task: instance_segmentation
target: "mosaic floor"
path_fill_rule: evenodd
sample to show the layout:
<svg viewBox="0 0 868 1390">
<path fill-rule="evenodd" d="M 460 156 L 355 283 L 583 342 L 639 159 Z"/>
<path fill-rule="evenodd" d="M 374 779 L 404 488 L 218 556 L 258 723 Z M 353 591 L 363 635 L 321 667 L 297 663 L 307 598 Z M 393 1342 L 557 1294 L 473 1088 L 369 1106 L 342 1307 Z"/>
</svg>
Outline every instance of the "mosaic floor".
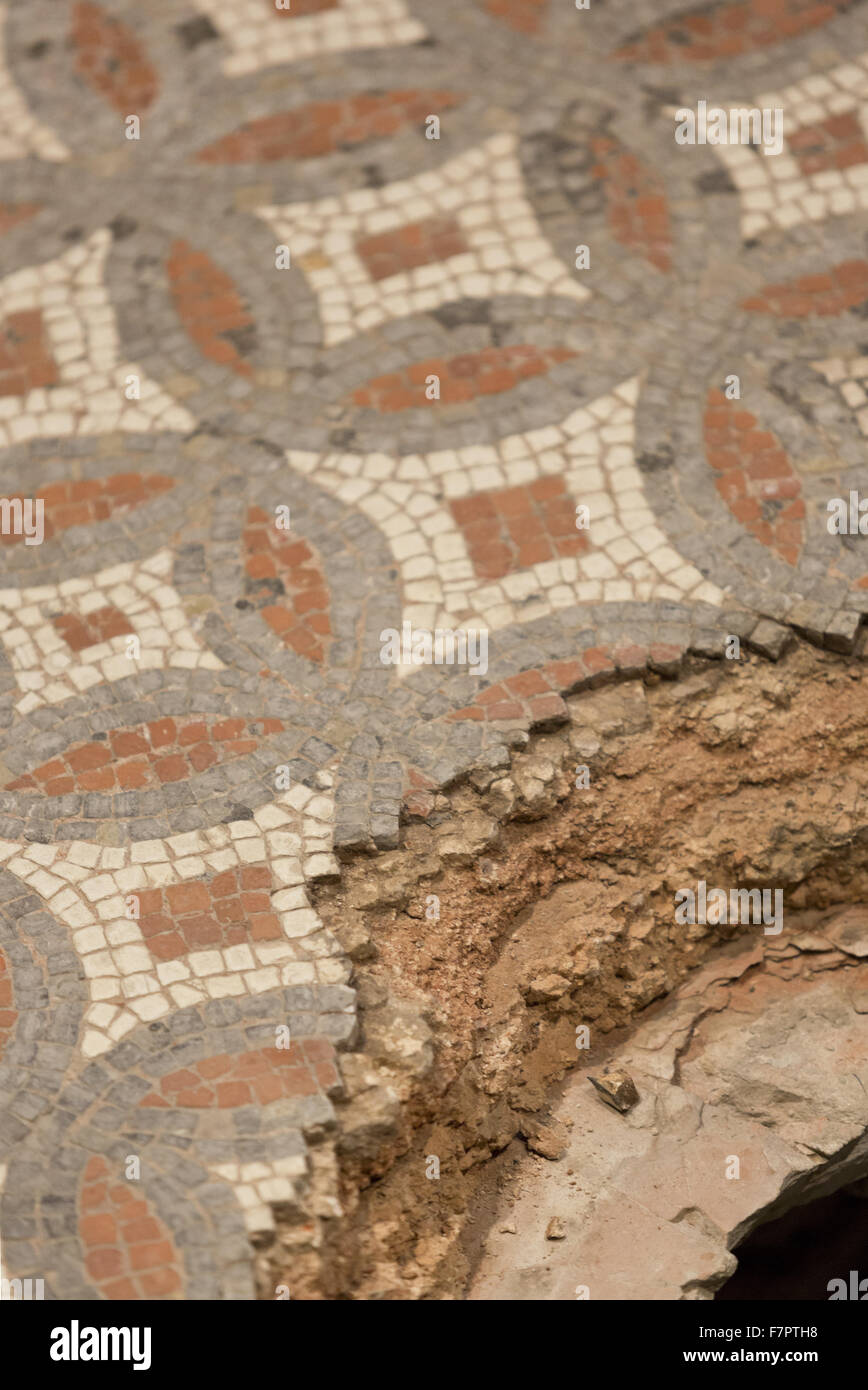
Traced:
<svg viewBox="0 0 868 1390">
<path fill-rule="evenodd" d="M 851 651 L 868 604 L 868 557 L 858 536 L 830 533 L 827 506 L 862 483 L 868 422 L 868 6 L 860 0 L 717 0 L 689 11 L 677 0 L 341 0 L 101 0 L 12 0 L 0 6 L 0 558 L 0 1227 L 4 1276 L 43 1279 L 48 1298 L 252 1298 L 251 1235 L 273 1226 L 275 1205 L 305 1202 L 313 1164 L 308 1136 L 337 1127 L 341 1053 L 358 1037 L 351 966 L 311 905 L 310 884 L 337 876 L 340 855 L 397 845 L 402 821 L 431 814 L 435 792 L 521 728 L 558 720 L 566 694 L 619 673 L 675 668 L 688 650 L 718 656 L 732 634 L 774 659 L 793 629 L 835 650 Z M 753 145 L 678 145 L 673 113 L 698 104 L 784 110 L 784 147 L 772 158 Z M 381 633 L 403 627 L 487 632 L 487 666 L 383 664 Z M 41 502 L 42 536 L 23 526 Z"/>
</svg>

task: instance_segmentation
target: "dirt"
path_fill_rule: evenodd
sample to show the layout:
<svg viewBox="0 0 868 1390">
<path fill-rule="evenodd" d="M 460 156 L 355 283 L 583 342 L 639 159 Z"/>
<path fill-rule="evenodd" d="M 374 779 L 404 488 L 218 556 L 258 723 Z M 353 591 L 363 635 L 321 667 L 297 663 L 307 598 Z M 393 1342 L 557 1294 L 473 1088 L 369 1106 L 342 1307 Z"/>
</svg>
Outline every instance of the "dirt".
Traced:
<svg viewBox="0 0 868 1390">
<path fill-rule="evenodd" d="M 259 1259 L 262 1288 L 291 1280 L 301 1298 L 462 1299 L 495 1209 L 498 1185 L 509 1178 L 517 1156 L 545 1166 L 539 1146 L 559 1147 L 548 1116 L 559 1085 L 575 1066 L 601 1060 L 623 1033 L 727 941 L 762 928 L 676 924 L 673 895 L 704 880 L 711 886 L 782 889 L 785 914 L 815 912 L 868 898 L 868 705 L 863 662 L 800 645 L 775 667 L 755 657 L 700 663 L 674 681 L 654 676 L 603 687 L 568 700 L 570 723 L 529 737 L 515 729 L 510 753 L 498 749 L 469 779 L 438 796 L 429 821 L 408 820 L 399 850 L 346 864 L 339 884 L 322 888 L 316 907 L 355 961 L 363 1033 L 343 1062 L 347 1095 L 332 1142 L 340 1171 L 342 1214 L 323 1221 L 324 1236 L 314 1251 L 288 1219 Z M 576 1046 L 585 1027 L 589 1049 Z"/>
</svg>

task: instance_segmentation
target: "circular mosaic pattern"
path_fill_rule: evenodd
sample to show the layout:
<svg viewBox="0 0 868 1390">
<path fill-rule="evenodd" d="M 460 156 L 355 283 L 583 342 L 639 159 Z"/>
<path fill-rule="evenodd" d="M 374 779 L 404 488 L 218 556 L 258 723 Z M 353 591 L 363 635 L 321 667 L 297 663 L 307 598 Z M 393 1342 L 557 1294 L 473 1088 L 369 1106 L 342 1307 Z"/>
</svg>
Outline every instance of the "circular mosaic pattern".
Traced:
<svg viewBox="0 0 868 1390">
<path fill-rule="evenodd" d="M 41 1278 L 53 1298 L 252 1298 L 250 1243 L 273 1227 L 275 1208 L 320 1218 L 307 1203 L 336 1119 L 341 1050 L 356 1040 L 352 967 L 317 915 L 309 885 L 339 875 L 338 855 L 396 846 L 403 819 L 430 816 L 437 788 L 504 753 L 513 732 L 563 721 L 567 693 L 649 669 L 673 675 L 687 651 L 719 656 L 730 633 L 775 659 L 796 631 L 839 652 L 853 650 L 868 603 L 868 565 L 857 523 L 868 419 L 868 30 L 863 2 L 592 0 L 587 9 L 540 0 L 303 0 L 216 7 L 207 0 L 36 0 L 0 6 L 1 281 L 0 286 L 0 1020 L 0 1213 L 5 1277 Z M 751 143 L 678 145 L 674 113 L 699 103 L 785 113 L 780 149 L 770 158 Z M 384 664 L 383 642 L 404 631 L 487 635 L 477 661 Z M 856 497 L 856 526 L 829 530 L 829 501 Z"/>
</svg>

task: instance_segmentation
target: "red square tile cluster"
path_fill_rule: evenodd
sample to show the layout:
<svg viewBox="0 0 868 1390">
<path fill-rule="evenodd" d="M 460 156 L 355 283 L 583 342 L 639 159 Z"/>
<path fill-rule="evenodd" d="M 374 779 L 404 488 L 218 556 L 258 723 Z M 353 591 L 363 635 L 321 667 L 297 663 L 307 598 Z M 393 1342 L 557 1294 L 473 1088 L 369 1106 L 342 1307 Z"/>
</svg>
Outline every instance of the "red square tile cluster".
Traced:
<svg viewBox="0 0 868 1390">
<path fill-rule="evenodd" d="M 461 94 L 440 90 L 414 90 L 383 93 L 364 93 L 327 102 L 314 102 L 252 121 L 200 151 L 195 158 L 201 163 L 223 164 L 317 158 L 333 153 L 339 149 L 383 138 L 409 125 L 423 125 L 428 114 L 453 108 L 465 99 Z M 0 209 L 0 232 L 3 224 Z"/>
<path fill-rule="evenodd" d="M 80 1196 L 78 1231 L 85 1252 L 84 1265 L 90 1279 L 103 1297 L 110 1300 L 144 1300 L 170 1297 L 182 1292 L 180 1260 L 169 1231 L 147 1200 L 137 1195 L 133 1185 L 114 1179 L 104 1158 L 93 1156 L 86 1164 Z"/>
<path fill-rule="evenodd" d="M 250 377 L 253 371 L 239 350 L 234 335 L 239 335 L 242 342 L 254 329 L 255 325 L 229 275 L 218 267 L 205 252 L 195 250 L 187 241 L 180 239 L 173 242 L 168 259 L 167 270 L 174 305 L 179 318 L 189 336 L 209 360 L 226 366 L 239 375 Z"/>
<path fill-rule="evenodd" d="M 271 906 L 272 879 L 268 866 L 256 865 L 226 870 L 208 882 L 197 880 L 144 891 L 137 893 L 140 914 L 138 924 L 149 948 L 159 960 L 172 960 L 193 951 L 281 938 L 282 932 L 279 920 Z"/>
<path fill-rule="evenodd" d="M 34 498 L 43 502 L 44 535 L 47 540 L 73 526 L 98 523 L 127 511 L 132 510 L 175 486 L 175 479 L 163 474 L 122 473 L 99 479 L 69 480 L 48 484 L 37 491 Z M 24 535 L 11 534 L 0 536 L 0 544 L 24 544 Z"/>
<path fill-rule="evenodd" d="M 772 314 L 779 317 L 836 316 L 868 301 L 868 260 L 853 260 L 831 267 L 828 271 L 800 277 L 793 281 L 769 285 L 757 294 L 745 300 L 742 307 L 750 311 Z"/>
<path fill-rule="evenodd" d="M 128 27 L 101 6 L 88 0 L 78 0 L 72 11 L 71 43 L 76 55 L 76 71 L 121 115 L 140 114 L 150 107 L 158 91 L 157 73 L 147 57 L 143 46 Z"/>
<path fill-rule="evenodd" d="M 106 740 L 73 745 L 63 753 L 7 784 L 7 790 L 41 790 L 46 796 L 61 796 L 73 791 L 124 791 L 184 780 L 212 766 L 254 752 L 260 738 L 284 730 L 280 719 L 263 719 L 251 724 L 241 718 L 194 718 L 187 723 L 167 717 L 138 727 L 111 731 Z"/>
<path fill-rule="evenodd" d="M 667 201 L 659 176 L 611 136 L 597 136 L 591 139 L 591 151 L 596 161 L 591 172 L 604 184 L 609 225 L 615 240 L 639 253 L 651 264 L 663 272 L 670 271 L 672 242 Z"/>
<path fill-rule="evenodd" d="M 853 0 L 721 0 L 710 8 L 679 14 L 644 32 L 618 50 L 617 57 L 626 61 L 654 63 L 685 63 L 708 62 L 735 57 L 792 38 L 826 24 L 838 14 L 850 8 Z"/>
<path fill-rule="evenodd" d="M 543 667 L 518 673 L 481 691 L 472 705 L 451 712 L 447 717 L 452 721 L 475 721 L 519 720 L 529 726 L 554 726 L 565 722 L 569 715 L 563 696 L 585 688 L 592 688 L 613 681 L 619 673 L 628 676 L 639 674 L 648 668 L 669 676 L 677 675 L 683 655 L 682 648 L 658 643 L 648 647 L 633 645 L 588 647 L 572 660 L 552 662 Z M 409 814 L 417 813 L 412 808 L 412 799 L 422 793 L 412 789 L 406 799 Z"/>
<path fill-rule="evenodd" d="M 117 636 L 127 636 L 135 632 L 124 615 L 117 609 L 109 604 L 86 615 L 70 614 L 61 614 L 52 619 L 52 624 L 73 652 L 78 652 L 107 641 Z"/>
<path fill-rule="evenodd" d="M 331 634 L 329 614 L 330 598 L 325 579 L 308 541 L 288 539 L 263 509 L 255 506 L 249 508 L 243 538 L 245 553 L 245 597 L 260 611 L 263 618 L 284 643 L 305 657 L 320 662 L 324 659 L 324 638 Z"/>
<path fill-rule="evenodd" d="M 575 504 L 567 494 L 564 480 L 559 477 L 544 477 L 532 483 L 455 500 L 450 503 L 453 516 L 464 535 L 477 578 L 491 581 L 542 562 L 584 552 L 589 544 L 585 533 L 576 530 Z"/>
<path fill-rule="evenodd" d="M 17 1018 L 17 1012 L 14 1007 L 12 977 L 4 954 L 0 950 L 0 1060 L 2 1058 L 6 1043 L 11 1035 Z"/>
<path fill-rule="evenodd" d="M 828 170 L 837 170 L 868 162 L 868 146 L 863 129 L 856 112 L 848 112 L 830 117 L 816 125 L 801 128 L 788 137 L 787 144 L 796 159 L 802 174 L 807 176 Z"/>
<path fill-rule="evenodd" d="M 355 245 L 356 252 L 373 279 L 378 281 L 399 273 L 411 270 L 427 264 L 446 260 L 469 250 L 459 223 L 452 217 L 436 216 L 413 224 L 408 224 L 393 231 L 362 238 Z"/>
<path fill-rule="evenodd" d="M 518 33 L 533 34 L 540 30 L 549 0 L 485 0 L 485 8 L 488 13 L 506 24 Z"/>
<path fill-rule="evenodd" d="M 760 429 L 754 416 L 716 390 L 710 392 L 704 420 L 706 452 L 709 464 L 716 474 L 715 485 L 734 516 L 759 540 L 791 565 L 797 562 L 803 540 L 804 502 L 801 496 L 801 484 L 776 436 Z"/>
<path fill-rule="evenodd" d="M 157 1088 L 145 1096 L 140 1103 L 148 1107 L 218 1108 L 229 1109 L 251 1104 L 267 1104 L 282 1099 L 309 1096 L 322 1091 L 330 1094 L 341 1085 L 332 1044 L 325 1038 L 306 1038 L 285 1049 L 273 1048 L 256 1049 L 234 1056 L 223 1054 L 208 1058 L 163 1077 Z"/>
<path fill-rule="evenodd" d="M 353 393 L 352 400 L 355 405 L 376 409 L 383 414 L 427 405 L 426 384 L 432 374 L 439 379 L 439 401 L 444 405 L 464 403 L 481 396 L 498 394 L 512 389 L 521 382 L 546 372 L 554 365 L 577 356 L 574 352 L 564 348 L 540 349 L 532 345 L 515 345 L 504 347 L 493 347 L 447 359 L 437 358 L 416 363 L 402 371 L 372 379 Z"/>
<path fill-rule="evenodd" d="M 59 382 L 59 370 L 53 357 L 40 310 L 23 310 L 10 314 L 0 325 L 0 396 L 23 396 L 32 390 L 54 386 Z"/>
</svg>

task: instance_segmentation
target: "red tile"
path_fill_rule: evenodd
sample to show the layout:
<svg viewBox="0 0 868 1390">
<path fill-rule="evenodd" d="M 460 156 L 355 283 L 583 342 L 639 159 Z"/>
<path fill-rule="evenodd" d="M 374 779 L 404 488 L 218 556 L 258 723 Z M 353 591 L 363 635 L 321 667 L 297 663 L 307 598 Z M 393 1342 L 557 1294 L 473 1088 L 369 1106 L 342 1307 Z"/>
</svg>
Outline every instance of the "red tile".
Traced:
<svg viewBox="0 0 868 1390">
<path fill-rule="evenodd" d="M 708 396 L 704 420 L 707 459 L 714 473 L 717 490 L 733 515 L 757 539 L 789 564 L 796 564 L 803 543 L 801 483 L 773 432 L 760 430 L 756 418 L 737 403 L 727 401 L 720 391 L 711 391 Z"/>
<path fill-rule="evenodd" d="M 672 240 L 667 199 L 659 175 L 612 136 L 599 134 L 591 139 L 591 152 L 595 159 L 593 174 L 603 182 L 610 231 L 617 241 L 642 255 L 644 259 L 660 271 L 667 272 L 671 269 Z"/>
<path fill-rule="evenodd" d="M 4 954 L 0 949 L 0 1061 L 17 1021 L 17 1011 L 14 1006 L 12 976 Z"/>
<path fill-rule="evenodd" d="M 211 717 L 180 725 L 168 717 L 135 729 L 110 730 L 106 742 L 77 745 L 8 784 L 10 790 L 41 788 L 47 796 L 58 796 L 74 790 L 108 790 L 114 785 L 123 789 L 135 789 L 183 780 L 219 762 L 225 763 L 254 751 L 260 739 L 283 729 L 282 721 L 273 718 L 249 725 L 242 719 L 227 720 Z M 91 614 L 85 621 L 68 614 L 53 620 L 68 641 L 90 643 L 99 633 L 84 626 L 100 616 Z M 250 733 L 255 726 L 262 733 Z"/>
<path fill-rule="evenodd" d="M 476 577 L 484 581 L 493 580 L 552 559 L 563 553 L 578 553 L 589 548 L 587 537 L 575 530 L 575 510 L 571 499 L 567 497 L 563 477 L 547 477 L 529 485 L 521 485 L 450 501 L 449 506 L 454 520 L 463 534 Z M 572 527 L 572 535 L 564 536 L 566 527 Z"/>
<path fill-rule="evenodd" d="M 548 6 L 548 0 L 484 0 L 484 7 L 490 15 L 506 24 L 517 33 L 528 35 L 539 32 Z"/>
<path fill-rule="evenodd" d="M 209 360 L 228 367 L 239 375 L 250 377 L 253 370 L 240 353 L 231 335 L 252 331 L 255 323 L 244 305 L 229 275 L 218 267 L 205 252 L 195 250 L 187 241 L 179 239 L 173 243 L 167 265 L 167 269 L 173 301 L 179 318 L 190 337 Z"/>
<path fill-rule="evenodd" d="M 383 138 L 407 126 L 423 127 L 427 116 L 432 112 L 439 113 L 459 105 L 464 99 L 462 94 L 444 90 L 430 89 L 363 94 L 330 101 L 314 102 L 252 121 L 200 151 L 196 157 L 200 162 L 218 164 L 266 163 L 284 159 L 303 159 L 321 157 L 346 148 Z"/>
<path fill-rule="evenodd" d="M 304 1055 L 295 1043 L 289 1050 L 270 1047 L 251 1050 L 234 1057 L 224 1055 L 206 1059 L 168 1075 L 139 1103 L 149 1106 L 166 1102 L 181 1107 L 231 1109 L 257 1102 L 264 1105 L 280 1099 L 311 1095 L 322 1089 L 331 1091 L 339 1082 L 333 1046 L 327 1039 L 305 1039 Z"/>
<path fill-rule="evenodd" d="M 54 360 L 40 310 L 21 310 L 12 313 L 0 323 L 0 397 L 25 395 L 32 390 L 57 385 L 60 379 L 59 370 Z"/>
<path fill-rule="evenodd" d="M 181 1261 L 170 1232 L 148 1201 L 123 1184 L 107 1184 L 103 1179 L 108 1169 L 104 1160 L 93 1157 L 86 1167 L 79 1195 L 78 1233 L 85 1250 L 84 1263 L 87 1273 L 97 1292 L 112 1300 L 134 1300 L 165 1297 L 182 1292 Z"/>
<path fill-rule="evenodd" d="M 0 236 L 4 235 L 15 227 L 28 220 L 42 209 L 42 205 L 37 203 L 0 203 Z"/>
<path fill-rule="evenodd" d="M 53 625 L 72 651 L 78 652 L 110 640 L 115 637 L 133 634 L 134 630 L 122 613 L 113 607 L 108 605 L 83 616 L 78 614 L 62 614 L 52 619 Z"/>
<path fill-rule="evenodd" d="M 76 71 L 121 115 L 145 113 L 152 104 L 158 89 L 157 73 L 148 59 L 143 46 L 130 28 L 100 6 L 87 0 L 78 0 L 72 10 L 71 44 L 76 56 Z"/>
<path fill-rule="evenodd" d="M 523 380 L 543 374 L 559 363 L 575 358 L 579 355 L 564 348 L 542 349 L 527 345 L 488 348 L 449 359 L 433 358 L 416 363 L 400 372 L 374 378 L 352 392 L 352 404 L 386 413 L 412 408 L 458 404 L 510 390 Z M 439 378 L 440 397 L 435 403 L 426 397 L 426 382 L 432 374 Z"/>
<path fill-rule="evenodd" d="M 743 302 L 743 307 L 749 311 L 769 314 L 779 317 L 803 318 L 815 315 L 824 317 L 837 316 L 868 301 L 868 260 L 854 260 L 835 265 L 822 275 L 807 275 L 792 281 L 769 285 Z"/>
<path fill-rule="evenodd" d="M 702 13 L 682 12 L 644 31 L 621 47 L 616 54 L 619 59 L 641 63 L 703 63 L 738 57 L 814 30 L 850 8 L 853 0 L 721 0 Z"/>
<path fill-rule="evenodd" d="M 248 508 L 246 520 L 243 557 L 246 573 L 244 592 L 246 601 L 258 610 L 262 619 L 284 644 L 308 659 L 323 662 L 325 655 L 323 640 L 332 634 L 329 614 L 330 594 L 319 563 L 307 541 L 287 541 L 286 532 L 277 528 L 259 508 Z M 226 721 L 226 733 L 217 736 L 235 740 L 242 729 L 231 727 L 241 721 Z M 275 595 L 274 584 L 263 582 L 269 578 L 278 580 L 283 589 L 283 596 Z"/>
<path fill-rule="evenodd" d="M 356 253 L 373 279 L 378 280 L 465 253 L 470 250 L 458 221 L 447 216 L 436 216 L 414 224 L 408 224 L 396 230 L 362 238 L 355 245 Z"/>
</svg>

